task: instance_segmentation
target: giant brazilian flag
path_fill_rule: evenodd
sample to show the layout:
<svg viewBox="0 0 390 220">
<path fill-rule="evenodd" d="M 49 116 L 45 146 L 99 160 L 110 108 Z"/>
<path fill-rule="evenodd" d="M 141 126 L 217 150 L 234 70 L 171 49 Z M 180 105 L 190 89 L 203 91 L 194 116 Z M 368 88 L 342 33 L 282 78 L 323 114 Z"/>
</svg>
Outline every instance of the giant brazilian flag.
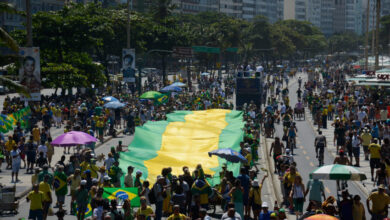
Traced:
<svg viewBox="0 0 390 220">
<path fill-rule="evenodd" d="M 240 150 L 239 144 L 243 139 L 243 129 L 244 125 L 242 112 L 222 109 L 214 109 L 202 111 L 177 111 L 167 115 L 167 121 L 149 121 L 142 126 L 136 128 L 134 139 L 129 147 L 129 151 L 120 153 L 120 166 L 124 171 L 130 165 L 143 172 L 143 178 L 148 180 L 154 184 L 157 176 L 161 174 L 162 168 L 171 167 L 173 176 L 183 174 L 182 167 L 187 165 L 192 171 L 199 164 L 201 164 L 205 173 L 214 176 L 208 180 L 211 185 L 219 184 L 219 174 L 222 164 L 227 162 L 215 156 L 209 157 L 208 152 L 214 150 L 224 148 L 231 148 L 238 151 Z M 228 163 L 228 169 L 233 171 L 236 176 L 239 172 L 239 164 Z"/>
<path fill-rule="evenodd" d="M 129 199 L 130 201 L 131 207 L 139 207 L 140 205 L 140 198 L 138 195 L 138 189 L 137 187 L 125 188 L 114 188 L 104 187 L 103 190 L 104 188 L 103 198 L 106 198 L 110 200 L 115 199 L 120 200 L 124 200 Z"/>
</svg>

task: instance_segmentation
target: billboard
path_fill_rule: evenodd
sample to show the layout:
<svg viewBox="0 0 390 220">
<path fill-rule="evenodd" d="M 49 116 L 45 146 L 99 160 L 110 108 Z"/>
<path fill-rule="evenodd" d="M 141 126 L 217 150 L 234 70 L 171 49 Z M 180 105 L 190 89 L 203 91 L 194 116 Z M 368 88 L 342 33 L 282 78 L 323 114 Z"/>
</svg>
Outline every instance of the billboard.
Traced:
<svg viewBox="0 0 390 220">
<path fill-rule="evenodd" d="M 133 49 L 123 49 L 122 52 L 122 65 L 123 77 L 123 81 L 126 82 L 134 83 L 135 81 L 135 50 Z"/>
<path fill-rule="evenodd" d="M 236 96 L 236 106 L 237 106 L 239 110 L 244 104 L 245 103 L 249 104 L 252 100 L 259 108 L 261 104 L 262 93 L 261 82 L 260 78 L 249 78 L 237 77 L 236 80 L 236 89 L 237 87 Z"/>
<path fill-rule="evenodd" d="M 40 53 L 38 47 L 20 47 L 19 55 L 23 58 L 22 64 L 19 70 L 19 77 L 20 83 L 26 87 L 30 93 L 30 98 L 25 97 L 21 95 L 21 99 L 25 101 L 40 101 L 41 97 L 40 90 L 41 85 L 40 66 Z"/>
</svg>

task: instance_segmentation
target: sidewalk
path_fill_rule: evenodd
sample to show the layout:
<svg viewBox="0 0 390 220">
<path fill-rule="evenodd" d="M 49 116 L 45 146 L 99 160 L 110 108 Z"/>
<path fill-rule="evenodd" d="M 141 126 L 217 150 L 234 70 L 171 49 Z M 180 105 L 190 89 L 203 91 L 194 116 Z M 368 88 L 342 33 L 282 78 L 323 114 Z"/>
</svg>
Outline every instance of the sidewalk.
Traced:
<svg viewBox="0 0 390 220">
<path fill-rule="evenodd" d="M 20 182 L 16 183 L 11 183 L 11 171 L 13 170 L 5 170 L 6 164 L 4 160 L 2 167 L 3 168 L 1 173 L 0 174 L 0 183 L 6 186 L 16 185 L 16 198 L 20 198 L 27 194 L 31 189 L 31 178 L 32 174 L 25 174 L 26 170 L 27 169 L 20 169 L 19 174 L 19 178 Z M 54 147 L 55 152 L 52 158 L 51 168 L 52 167 L 53 168 L 56 163 L 60 160 L 63 154 L 63 148 L 61 147 Z M 63 128 L 65 127 L 59 128 L 52 127 L 51 130 L 51 135 L 53 138 L 53 140 L 57 137 L 63 134 Z M 102 142 L 98 142 L 95 147 L 95 149 L 96 149 L 105 143 L 111 140 L 113 136 L 104 136 L 104 141 Z M 71 154 L 65 154 L 66 158 L 65 161 L 68 162 Z M 119 134 L 123 132 L 123 130 L 119 130 L 118 133 Z M 21 166 L 23 167 L 23 162 L 21 162 Z"/>
</svg>

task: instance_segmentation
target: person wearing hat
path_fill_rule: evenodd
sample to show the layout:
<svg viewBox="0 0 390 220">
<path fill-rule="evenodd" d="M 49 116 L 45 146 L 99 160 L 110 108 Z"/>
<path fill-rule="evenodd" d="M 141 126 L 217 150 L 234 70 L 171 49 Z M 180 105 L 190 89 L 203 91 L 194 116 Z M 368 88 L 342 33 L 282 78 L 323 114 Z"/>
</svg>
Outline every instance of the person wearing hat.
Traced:
<svg viewBox="0 0 390 220">
<path fill-rule="evenodd" d="M 369 196 L 366 201 L 367 208 L 372 217 L 372 219 L 377 220 L 383 219 L 387 217 L 388 206 L 390 203 L 390 196 L 385 193 L 386 187 L 382 184 L 378 186 L 378 191 L 372 192 Z M 370 200 L 372 204 L 372 208 L 370 208 Z"/>
<path fill-rule="evenodd" d="M 368 158 L 369 153 L 368 148 L 370 144 L 372 139 L 372 135 L 371 134 L 367 128 L 364 128 L 362 134 L 360 136 L 361 140 L 362 138 L 362 143 L 365 156 L 365 160 L 369 160 L 369 156 Z"/>
<path fill-rule="evenodd" d="M 150 219 L 155 217 L 156 216 L 153 211 L 153 209 L 149 206 L 147 204 L 146 198 L 142 196 L 140 199 L 141 206 L 140 207 L 135 214 L 136 218 L 139 219 Z M 156 218 L 157 220 L 157 217 Z"/>
<path fill-rule="evenodd" d="M 254 219 L 258 219 L 259 214 L 261 210 L 262 201 L 261 196 L 261 192 L 263 184 L 268 175 L 265 175 L 262 180 L 260 184 L 259 183 L 256 179 L 252 181 L 252 186 L 249 192 L 249 204 L 252 208 L 254 215 Z"/>
<path fill-rule="evenodd" d="M 87 188 L 86 189 L 87 182 L 86 180 L 82 180 L 78 189 L 77 190 L 73 199 L 76 201 L 78 213 L 77 211 L 77 219 L 79 220 L 83 220 L 85 215 L 85 211 L 87 210 L 87 207 L 89 200 L 85 198 L 89 198 L 89 194 Z"/>
<path fill-rule="evenodd" d="M 262 220 L 266 220 L 270 219 L 270 217 L 273 212 L 268 210 L 269 208 L 268 204 L 267 202 L 263 202 L 261 206 L 262 209 L 259 215 L 259 218 L 257 219 Z"/>
<path fill-rule="evenodd" d="M 105 166 L 101 166 L 99 169 L 99 186 L 101 183 L 102 185 L 104 181 L 103 178 L 104 176 L 108 175 L 106 171 L 106 170 Z"/>
<path fill-rule="evenodd" d="M 115 185 L 111 184 L 111 177 L 107 175 L 103 177 L 104 183 L 103 181 L 103 185 L 100 186 L 102 187 L 108 187 L 113 188 L 114 186 Z"/>
<path fill-rule="evenodd" d="M 380 160 L 381 156 L 380 153 L 381 147 L 378 143 L 378 139 L 376 138 L 374 138 L 372 142 L 369 146 L 368 151 L 369 149 L 370 159 L 370 165 L 371 171 L 372 181 L 374 181 L 374 171 L 376 168 L 380 168 Z"/>
<path fill-rule="evenodd" d="M 74 201 L 76 195 L 76 191 L 80 185 L 81 181 L 80 169 L 78 168 L 76 168 L 74 174 L 70 175 L 67 179 L 67 182 L 70 183 L 70 189 L 71 199 L 71 203 L 70 208 L 71 206 L 71 211 L 69 212 L 73 213 L 73 205 L 72 205 Z"/>
<path fill-rule="evenodd" d="M 286 220 L 287 218 L 285 211 L 285 209 L 284 208 L 280 208 L 278 211 L 278 216 L 279 220 Z"/>
</svg>

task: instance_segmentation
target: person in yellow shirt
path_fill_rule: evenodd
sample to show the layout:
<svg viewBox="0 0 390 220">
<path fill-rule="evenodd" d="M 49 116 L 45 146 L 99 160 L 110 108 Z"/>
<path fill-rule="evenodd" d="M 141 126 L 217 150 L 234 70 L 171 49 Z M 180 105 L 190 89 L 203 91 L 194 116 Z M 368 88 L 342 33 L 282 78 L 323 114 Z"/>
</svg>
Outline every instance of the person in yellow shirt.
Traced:
<svg viewBox="0 0 390 220">
<path fill-rule="evenodd" d="M 191 219 L 185 215 L 180 213 L 180 206 L 178 205 L 174 205 L 173 210 L 173 214 L 168 217 L 167 220 L 184 220 Z"/>
<path fill-rule="evenodd" d="M 388 206 L 390 203 L 390 196 L 385 193 L 385 189 L 386 187 L 382 184 L 378 187 L 378 191 L 372 192 L 369 196 L 366 201 L 367 208 L 369 213 L 372 215 L 372 219 L 383 219 L 387 217 L 387 214 Z M 372 204 L 372 208 L 370 208 L 370 200 Z"/>
<path fill-rule="evenodd" d="M 368 148 L 371 143 L 372 137 L 372 136 L 368 129 L 365 128 L 363 131 L 363 132 L 360 136 L 362 140 L 363 149 L 365 154 L 365 160 L 368 160 L 368 155 L 369 153 Z"/>
<path fill-rule="evenodd" d="M 31 177 L 31 182 L 34 187 L 35 184 L 39 184 L 38 177 L 38 176 L 40 172 L 40 168 L 38 166 L 36 169 L 35 167 L 35 172 Z"/>
<path fill-rule="evenodd" d="M 353 198 L 353 204 L 352 215 L 354 220 L 364 220 L 366 219 L 364 206 L 360 201 L 361 199 L 359 195 L 355 195 Z"/>
<path fill-rule="evenodd" d="M 85 172 L 85 171 L 90 170 L 91 176 L 91 178 L 96 178 L 98 177 L 98 173 L 99 169 L 95 164 L 90 161 L 84 161 L 80 164 L 81 170 L 82 175 L 80 175 L 84 178 L 86 177 Z"/>
<path fill-rule="evenodd" d="M 258 219 L 261 209 L 262 202 L 261 193 L 262 187 L 265 180 L 268 176 L 269 175 L 265 175 L 262 180 L 260 184 L 259 184 L 258 180 L 253 180 L 252 182 L 252 186 L 249 192 L 249 202 L 252 208 L 254 215 L 254 219 Z"/>
<path fill-rule="evenodd" d="M 300 176 L 300 174 L 296 171 L 296 167 L 292 165 L 291 165 L 289 169 L 289 171 L 287 171 L 283 177 L 284 186 L 286 194 L 285 196 L 286 202 L 289 196 L 290 195 L 288 195 L 292 188 L 293 183 L 295 182 L 295 178 L 296 176 Z"/>
<path fill-rule="evenodd" d="M 370 156 L 370 165 L 371 171 L 372 181 L 374 181 L 374 169 L 379 168 L 380 168 L 380 153 L 381 147 L 378 143 L 377 145 L 378 140 L 375 137 L 373 140 L 373 143 L 369 145 L 369 148 L 368 148 Z"/>
<path fill-rule="evenodd" d="M 147 202 L 145 197 L 141 197 L 140 200 L 141 205 L 140 207 L 135 214 L 135 218 L 136 216 L 137 220 L 146 219 L 153 217 L 154 219 L 155 215 L 152 208 L 151 207 L 147 205 Z"/>
<path fill-rule="evenodd" d="M 30 192 L 26 198 L 27 202 L 31 201 L 30 202 L 30 207 L 28 219 L 43 219 L 43 207 L 42 205 L 44 201 L 44 196 L 43 192 L 39 191 L 39 186 L 36 184 L 34 184 L 33 189 L 34 190 Z"/>
<path fill-rule="evenodd" d="M 46 219 L 50 206 L 52 202 L 52 192 L 50 187 L 49 180 L 50 176 L 45 174 L 44 181 L 39 184 L 39 192 L 40 190 L 43 194 L 44 195 L 43 200 L 43 219 Z"/>
<path fill-rule="evenodd" d="M 33 142 L 34 140 L 37 144 L 38 146 L 40 143 L 40 128 L 39 130 L 38 125 L 35 125 L 33 129 L 32 130 Z"/>
<path fill-rule="evenodd" d="M 7 165 L 6 169 L 10 169 L 12 165 L 12 159 L 10 155 L 10 153 L 13 149 L 14 146 L 16 146 L 16 142 L 13 139 L 11 135 L 9 137 L 8 135 L 8 140 L 5 144 L 5 153 Z"/>
</svg>

